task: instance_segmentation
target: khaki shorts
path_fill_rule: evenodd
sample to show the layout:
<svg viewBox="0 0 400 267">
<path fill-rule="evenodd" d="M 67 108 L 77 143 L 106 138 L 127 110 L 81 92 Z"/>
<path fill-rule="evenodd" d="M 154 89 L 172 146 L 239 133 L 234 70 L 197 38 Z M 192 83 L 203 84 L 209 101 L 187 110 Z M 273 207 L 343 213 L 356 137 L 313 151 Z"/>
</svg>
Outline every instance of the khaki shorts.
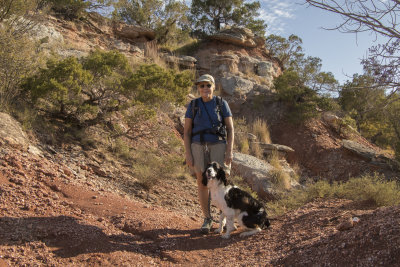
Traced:
<svg viewBox="0 0 400 267">
<path fill-rule="evenodd" d="M 193 162 L 194 170 L 190 170 L 196 173 L 200 173 L 204 172 L 206 166 L 209 162 L 205 162 L 205 150 L 206 146 L 196 143 L 191 143 L 191 150 L 193 158 Z M 230 172 L 231 166 L 227 166 L 224 162 L 225 157 L 226 143 L 217 143 L 215 144 L 208 144 L 207 146 L 209 150 L 210 162 L 218 162 L 222 166 L 223 166 L 225 171 L 229 176 Z"/>
</svg>

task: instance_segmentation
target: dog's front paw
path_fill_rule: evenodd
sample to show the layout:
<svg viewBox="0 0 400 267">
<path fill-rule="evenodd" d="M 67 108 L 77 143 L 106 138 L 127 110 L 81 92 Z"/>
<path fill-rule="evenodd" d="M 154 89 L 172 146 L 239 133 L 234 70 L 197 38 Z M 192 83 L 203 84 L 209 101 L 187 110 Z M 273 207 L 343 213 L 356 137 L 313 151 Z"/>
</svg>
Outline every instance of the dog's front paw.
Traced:
<svg viewBox="0 0 400 267">
<path fill-rule="evenodd" d="M 218 228 L 213 232 L 220 234 L 223 232 L 223 228 Z"/>
<path fill-rule="evenodd" d="M 227 239 L 231 238 L 230 237 L 230 234 L 226 233 L 227 234 L 222 235 L 222 238 Z"/>
</svg>

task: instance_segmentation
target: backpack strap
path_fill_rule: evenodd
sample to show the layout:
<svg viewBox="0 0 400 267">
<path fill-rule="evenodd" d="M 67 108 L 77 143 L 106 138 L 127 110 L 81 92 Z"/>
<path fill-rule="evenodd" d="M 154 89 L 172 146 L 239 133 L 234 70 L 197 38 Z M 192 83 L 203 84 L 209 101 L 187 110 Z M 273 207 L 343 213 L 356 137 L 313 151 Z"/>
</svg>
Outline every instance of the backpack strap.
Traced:
<svg viewBox="0 0 400 267">
<path fill-rule="evenodd" d="M 198 100 L 198 98 L 191 100 L 191 106 L 193 118 L 192 119 L 192 128 L 193 130 L 195 116 L 196 116 L 199 109 Z"/>
</svg>

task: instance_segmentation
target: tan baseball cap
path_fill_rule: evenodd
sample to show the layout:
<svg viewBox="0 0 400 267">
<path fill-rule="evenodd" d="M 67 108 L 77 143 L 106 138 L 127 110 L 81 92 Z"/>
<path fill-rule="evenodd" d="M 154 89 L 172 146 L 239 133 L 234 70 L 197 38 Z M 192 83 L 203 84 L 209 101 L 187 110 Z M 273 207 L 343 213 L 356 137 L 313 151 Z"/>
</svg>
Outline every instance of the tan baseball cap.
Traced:
<svg viewBox="0 0 400 267">
<path fill-rule="evenodd" d="M 208 74 L 205 74 L 201 76 L 196 80 L 196 84 L 200 83 L 201 82 L 211 82 L 209 83 L 215 84 L 214 78 L 212 76 Z"/>
</svg>

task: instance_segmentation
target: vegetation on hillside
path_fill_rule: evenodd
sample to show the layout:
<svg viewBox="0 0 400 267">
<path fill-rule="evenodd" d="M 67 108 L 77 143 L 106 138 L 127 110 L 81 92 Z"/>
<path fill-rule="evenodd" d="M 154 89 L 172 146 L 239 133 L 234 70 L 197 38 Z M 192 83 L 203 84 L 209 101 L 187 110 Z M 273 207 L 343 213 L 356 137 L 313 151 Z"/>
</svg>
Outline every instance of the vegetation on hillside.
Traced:
<svg viewBox="0 0 400 267">
<path fill-rule="evenodd" d="M 376 175 L 366 175 L 361 177 L 351 178 L 345 182 L 336 182 L 330 183 L 323 180 L 310 184 L 304 189 L 295 190 L 278 200 L 267 204 L 272 216 L 278 216 L 288 211 L 296 209 L 308 203 L 318 199 L 347 199 L 363 203 L 366 206 L 373 208 L 384 206 L 394 206 L 400 204 L 400 188 L 398 182 L 394 181 L 387 181 L 384 177 Z"/>
<path fill-rule="evenodd" d="M 121 20 L 129 24 L 138 25 L 149 28 L 155 31 L 157 40 L 160 45 L 173 48 L 190 40 L 189 21 L 188 16 L 189 8 L 184 2 L 173 0 L 164 1 L 158 0 L 119 0 L 115 2 L 114 7 L 113 18 L 117 20 Z"/>
<path fill-rule="evenodd" d="M 104 52 L 98 50 L 79 60 L 73 57 L 60 60 L 50 59 L 47 63 L 47 67 L 42 69 L 36 74 L 27 78 L 22 87 L 32 102 L 33 106 L 50 117 L 60 119 L 68 123 L 74 124 L 78 127 L 86 127 L 104 123 L 116 112 L 121 112 L 139 104 L 143 104 L 155 107 L 166 101 L 175 104 L 182 104 L 188 92 L 189 87 L 192 83 L 192 77 L 189 71 L 178 73 L 171 69 L 167 71 L 156 65 L 142 65 L 134 72 L 129 65 L 127 58 L 122 54 L 116 51 Z"/>
<path fill-rule="evenodd" d="M 365 73 L 354 76 L 352 81 L 346 84 L 341 95 L 342 103 L 346 103 L 345 98 L 349 96 L 355 98 L 361 97 L 364 101 L 359 101 L 361 106 L 353 108 L 350 115 L 356 120 L 357 126 L 367 138 L 380 145 L 385 145 L 395 151 L 397 159 L 400 160 L 400 134 L 399 123 L 400 119 L 398 109 L 400 100 L 399 96 L 400 80 L 400 50 L 399 45 L 400 41 L 399 20 L 400 15 L 399 2 L 395 0 L 382 1 L 370 0 L 342 0 L 338 1 L 306 0 L 309 5 L 340 16 L 343 22 L 331 27 L 344 33 L 354 33 L 367 32 L 375 36 L 380 43 L 371 47 L 367 55 L 361 62 L 364 68 Z"/>
<path fill-rule="evenodd" d="M 204 34 L 213 34 L 220 31 L 223 27 L 228 25 L 233 26 L 243 26 L 249 28 L 256 34 L 260 36 L 265 36 L 266 23 L 261 19 L 257 19 L 261 6 L 258 0 L 252 2 L 240 0 L 193 0 L 191 4 L 190 17 L 194 27 L 194 33 L 199 36 L 204 36 Z"/>
</svg>

